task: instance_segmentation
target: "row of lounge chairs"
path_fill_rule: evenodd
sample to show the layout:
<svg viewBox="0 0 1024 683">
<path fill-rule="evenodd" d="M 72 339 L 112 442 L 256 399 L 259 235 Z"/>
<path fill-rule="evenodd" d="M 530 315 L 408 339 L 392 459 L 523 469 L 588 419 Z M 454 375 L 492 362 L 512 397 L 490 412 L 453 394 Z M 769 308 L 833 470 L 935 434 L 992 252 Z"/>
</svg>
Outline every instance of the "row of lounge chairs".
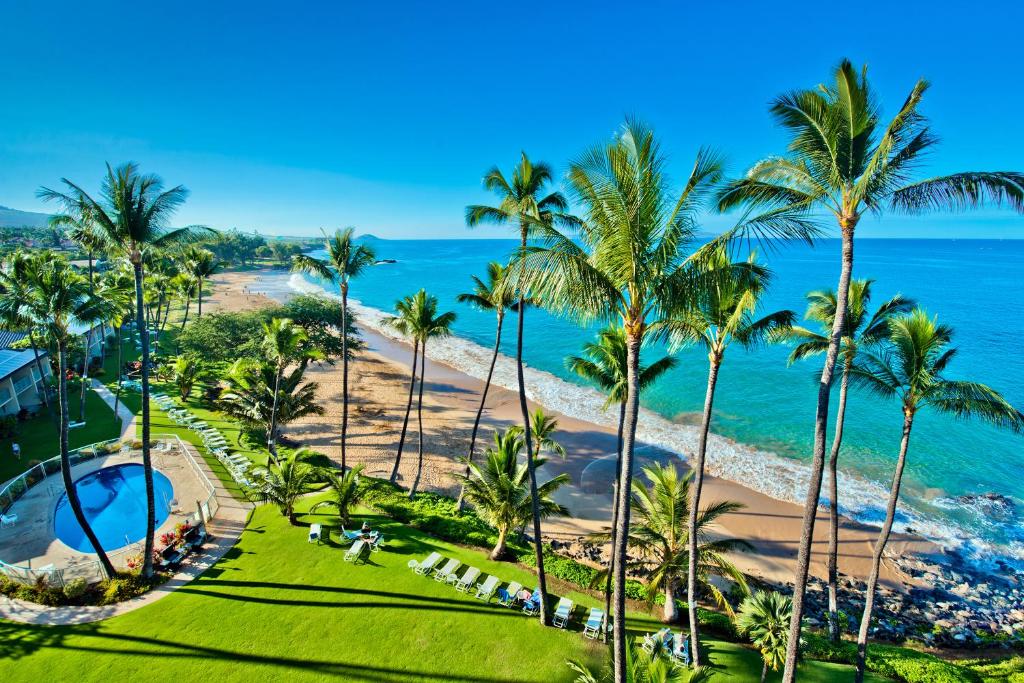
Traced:
<svg viewBox="0 0 1024 683">
<path fill-rule="evenodd" d="M 469 567 L 459 577 L 458 572 L 462 566 L 462 562 L 456 559 L 449 559 L 442 564 L 443 557 L 436 551 L 421 561 L 409 560 L 408 567 L 420 575 L 431 577 L 437 582 L 453 585 L 457 591 L 468 594 L 475 589 L 475 598 L 488 602 L 495 596 L 499 605 L 513 609 L 521 608 L 525 614 L 536 615 L 541 607 L 540 589 L 536 588 L 528 597 L 524 597 L 523 585 L 517 582 L 512 582 L 501 588 L 501 580 L 496 576 L 490 574 L 484 582 L 476 583 L 482 571 L 475 567 Z M 583 632 L 586 637 L 598 638 L 607 622 L 604 611 L 598 608 L 591 608 Z M 574 604 L 572 600 L 562 597 L 556 605 L 552 620 L 554 627 L 566 628 L 570 622 Z"/>
<path fill-rule="evenodd" d="M 160 552 L 159 567 L 163 569 L 176 569 L 188 555 L 202 547 L 209 538 L 205 526 L 201 525 L 191 528 L 185 534 L 180 544 L 169 545 Z"/>
<path fill-rule="evenodd" d="M 200 420 L 188 410 L 178 406 L 174 399 L 164 393 L 153 394 L 153 399 L 168 415 L 175 423 L 189 428 L 200 436 L 206 449 L 221 462 L 235 481 L 243 486 L 252 487 L 253 483 L 249 477 L 249 471 L 253 463 L 246 457 L 227 450 L 228 442 L 225 436 L 218 430 L 210 426 L 205 422 Z"/>
</svg>

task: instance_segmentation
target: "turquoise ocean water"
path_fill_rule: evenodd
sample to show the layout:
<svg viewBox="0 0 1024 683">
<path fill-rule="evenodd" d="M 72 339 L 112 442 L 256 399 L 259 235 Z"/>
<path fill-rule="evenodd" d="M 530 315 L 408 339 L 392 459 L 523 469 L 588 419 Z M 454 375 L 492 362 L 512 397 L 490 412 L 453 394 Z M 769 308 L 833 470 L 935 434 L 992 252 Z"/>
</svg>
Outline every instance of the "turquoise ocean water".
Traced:
<svg viewBox="0 0 1024 683">
<path fill-rule="evenodd" d="M 876 304 L 898 292 L 913 298 L 955 328 L 959 354 L 951 367 L 950 376 L 985 382 L 1024 408 L 1024 359 L 1019 351 L 1024 333 L 1024 300 L 1018 295 L 1024 275 L 1024 241 L 952 240 L 862 240 L 857 243 L 854 277 L 873 278 Z M 916 421 L 905 479 L 903 523 L 971 557 L 990 560 L 994 555 L 1024 560 L 1024 437 L 922 411 Z M 778 346 L 747 353 L 738 348 L 729 351 L 721 373 L 712 431 L 753 448 L 722 448 L 716 472 L 781 499 L 802 500 L 802 482 L 810 452 L 815 399 L 814 377 L 820 370 L 820 358 L 787 367 L 788 347 Z M 456 295 L 471 288 L 470 274 L 482 275 L 487 260 L 506 261 L 516 243 L 509 240 L 374 240 L 379 257 L 398 261 L 373 268 L 353 285 L 353 297 L 366 307 L 360 322 L 376 328 L 377 311 L 390 311 L 396 299 L 423 287 L 439 298 L 442 307 L 459 313 L 449 355 L 461 368 L 481 377 L 494 334 L 494 317 L 455 302 Z M 845 512 L 867 522 L 878 520 L 900 439 L 901 415 L 898 405 L 851 391 L 841 462 L 844 477 L 840 502 Z M 594 332 L 542 311 L 531 311 L 527 319 L 525 356 L 536 385 L 536 396 L 555 410 L 593 419 L 596 394 L 558 379 L 579 383 L 564 367 L 565 356 L 576 353 Z M 642 404 L 650 413 L 648 442 L 685 454 L 684 436 L 701 409 L 706 382 L 706 357 L 700 350 L 680 351 L 680 365 L 644 395 Z M 815 246 L 793 245 L 761 253 L 775 275 L 764 311 L 790 308 L 803 317 L 807 290 L 836 286 L 840 243 L 826 239 Z M 959 496 L 990 493 L 1008 497 L 1015 505 L 999 507 L 958 500 Z M 318 289 L 311 279 L 285 275 L 292 289 Z M 509 328 L 502 351 L 514 355 L 514 332 Z"/>
</svg>

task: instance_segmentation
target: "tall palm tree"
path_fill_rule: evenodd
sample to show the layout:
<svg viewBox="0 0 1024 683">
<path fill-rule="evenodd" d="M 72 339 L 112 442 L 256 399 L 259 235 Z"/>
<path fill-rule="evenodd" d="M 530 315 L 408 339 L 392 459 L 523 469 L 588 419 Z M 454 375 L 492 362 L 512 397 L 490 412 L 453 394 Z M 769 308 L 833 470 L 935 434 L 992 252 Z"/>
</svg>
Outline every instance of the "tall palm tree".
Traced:
<svg viewBox="0 0 1024 683">
<path fill-rule="evenodd" d="M 894 521 L 914 418 L 920 409 L 928 408 L 963 419 L 977 417 L 997 427 L 1009 428 L 1016 432 L 1024 431 L 1024 416 L 998 393 L 984 384 L 949 379 L 943 376 L 957 349 L 949 347 L 954 330 L 927 315 L 923 309 L 918 308 L 910 313 L 892 318 L 889 322 L 889 341 L 878 351 L 861 351 L 851 374 L 852 380 L 880 397 L 898 399 L 903 417 L 903 427 L 901 441 L 882 528 L 873 549 L 871 569 L 867 584 L 864 610 L 858 635 L 857 683 L 863 680 L 867 650 L 867 640 L 881 560 Z"/>
<path fill-rule="evenodd" d="M 626 334 L 622 328 L 612 326 L 599 331 L 597 342 L 587 342 L 584 346 L 584 356 L 571 356 L 566 359 L 567 368 L 582 378 L 597 385 L 607 395 L 602 409 L 606 410 L 612 405 L 617 403 L 619 407 L 615 475 L 616 484 L 621 474 L 622 446 L 628 382 Z M 638 369 L 638 391 L 641 393 L 677 364 L 673 356 L 664 356 L 646 365 L 640 365 Z M 614 555 L 610 553 L 605 584 L 605 614 L 611 615 L 611 580 Z M 613 496 L 611 543 L 614 547 L 617 524 L 618 499 L 620 492 L 616 485 Z"/>
<path fill-rule="evenodd" d="M 828 464 L 829 510 L 828 573 L 828 625 L 831 639 L 837 643 L 840 639 L 838 612 L 838 499 L 837 464 L 842 442 L 850 375 L 859 348 L 875 345 L 888 336 L 888 321 L 895 315 L 905 313 L 913 308 L 914 302 L 898 294 L 882 304 L 870 316 L 868 310 L 873 280 L 853 279 L 850 284 L 840 350 L 843 362 L 834 434 Z M 829 336 L 834 324 L 837 298 L 833 290 L 817 290 L 807 293 L 808 307 L 805 317 L 820 324 L 821 333 L 796 325 L 790 330 L 789 337 L 797 343 L 789 357 L 790 364 L 803 358 L 827 352 Z"/>
<path fill-rule="evenodd" d="M 36 335 L 37 322 L 27 304 L 30 292 L 30 275 L 38 271 L 48 257 L 46 252 L 30 253 L 19 250 L 8 255 L 0 267 L 0 329 L 13 332 L 27 331 L 39 379 L 36 388 L 44 406 L 49 410 L 49 389 L 40 356 Z"/>
<path fill-rule="evenodd" d="M 584 154 L 570 166 L 569 183 L 585 214 L 568 235 L 538 220 L 533 229 L 544 246 L 524 251 L 517 265 L 527 277 L 529 286 L 545 306 L 583 322 L 598 320 L 618 323 L 626 332 L 627 378 L 621 472 L 618 484 L 620 491 L 631 491 L 638 410 L 640 350 L 651 324 L 657 322 L 689 286 L 692 276 L 681 250 L 694 239 L 696 224 L 694 215 L 721 174 L 719 159 L 705 151 L 700 152 L 682 190 L 671 198 L 669 183 L 663 172 L 665 160 L 651 130 L 637 121 L 628 120 L 620 136 Z M 625 615 L 626 538 L 630 517 L 627 495 L 619 499 L 614 559 L 614 613 Z M 613 651 L 616 681 L 625 680 L 626 620 L 618 617 L 613 624 Z"/>
<path fill-rule="evenodd" d="M 136 299 L 136 320 L 142 348 L 141 361 L 142 449 L 147 506 L 147 531 L 144 545 L 142 575 L 147 578 L 153 574 L 153 550 L 155 522 L 155 506 L 150 441 L 149 371 L 150 361 L 149 332 L 145 324 L 143 300 L 144 278 L 143 256 L 147 249 L 157 249 L 186 241 L 194 237 L 197 231 L 208 230 L 194 227 L 166 229 L 171 217 L 188 195 L 183 185 L 164 190 L 162 181 L 157 175 L 141 175 L 135 163 L 127 163 L 115 168 L 107 165 L 98 200 L 89 195 L 82 187 L 63 177 L 64 192 L 43 187 L 37 194 L 42 200 L 59 202 L 68 216 L 90 213 L 107 254 L 124 257 L 131 265 L 134 272 Z"/>
<path fill-rule="evenodd" d="M 88 281 L 72 270 L 67 261 L 51 252 L 45 262 L 35 261 L 37 268 L 31 268 L 26 273 L 29 285 L 27 305 L 33 316 L 45 330 L 47 337 L 56 346 L 60 424 L 59 431 L 59 445 L 62 475 L 69 507 L 93 548 L 106 575 L 111 578 L 117 573 L 84 514 L 72 476 L 68 442 L 69 416 L 67 377 L 67 351 L 73 337 L 72 326 L 93 320 L 102 315 L 103 301 L 90 293 Z"/>
<path fill-rule="evenodd" d="M 784 661 L 788 634 L 788 625 L 792 609 L 792 599 L 774 591 L 758 591 L 745 599 L 740 607 L 736 622 L 737 630 L 751 639 L 754 646 L 758 649 L 762 656 L 763 663 L 760 681 L 764 683 L 769 669 L 776 671 Z"/>
<path fill-rule="evenodd" d="M 196 295 L 199 287 L 199 279 L 188 271 L 184 271 L 173 277 L 170 284 L 172 292 L 175 298 L 184 301 L 185 307 L 180 329 L 183 331 L 188 321 L 192 297 Z"/>
<path fill-rule="evenodd" d="M 859 74 L 848 60 L 843 60 L 834 71 L 832 84 L 788 93 L 775 99 L 770 112 L 791 136 L 788 155 L 768 158 L 751 167 L 745 176 L 729 184 L 718 199 L 721 210 L 739 206 L 802 214 L 813 222 L 823 216 L 836 220 L 843 241 L 835 316 L 818 388 L 811 473 L 806 496 L 794 583 L 793 608 L 783 682 L 795 681 L 798 650 L 814 528 L 824 469 L 830 391 L 843 333 L 853 261 L 855 230 L 865 212 L 882 213 L 886 208 L 898 212 L 916 214 L 932 210 L 959 210 L 978 207 L 988 203 L 1005 204 L 1024 212 L 1024 174 L 1017 172 L 964 172 L 914 181 L 918 164 L 937 142 L 918 106 L 930 84 L 919 79 L 892 120 L 883 126 L 876 99 L 868 83 L 866 66 Z"/>
<path fill-rule="evenodd" d="M 487 224 L 511 226 L 518 229 L 520 240 L 519 257 L 526 256 L 528 238 L 541 226 L 551 226 L 564 215 L 569 205 L 559 191 L 547 192 L 553 177 L 551 167 L 544 163 L 534 163 L 523 153 L 509 180 L 496 165 L 486 173 L 483 179 L 484 188 L 496 194 L 500 201 L 497 206 L 471 205 L 466 207 L 466 223 L 471 227 Z M 517 278 L 518 301 L 516 368 L 520 408 L 524 431 L 526 453 L 533 453 L 523 366 L 523 339 L 525 303 L 529 297 L 524 282 Z M 531 467 L 529 471 L 533 504 L 533 527 L 540 596 L 539 618 L 542 625 L 547 625 L 546 596 L 547 591 L 540 531 L 540 508 L 535 475 Z"/>
<path fill-rule="evenodd" d="M 63 230 L 68 239 L 74 242 L 86 253 L 88 264 L 88 281 L 91 292 L 94 288 L 94 257 L 98 252 L 102 252 L 104 245 L 102 237 L 97 228 L 91 208 L 87 206 L 77 206 L 75 213 L 53 215 L 48 222 L 51 228 L 55 230 Z"/>
<path fill-rule="evenodd" d="M 202 313 L 203 289 L 203 282 L 216 274 L 224 264 L 209 250 L 196 247 L 189 247 L 184 254 L 187 271 L 195 278 L 197 285 L 197 318 L 201 317 Z"/>
<path fill-rule="evenodd" d="M 734 343 L 748 349 L 764 344 L 789 329 L 795 318 L 793 311 L 783 310 L 755 317 L 770 280 L 770 271 L 751 256 L 745 261 L 732 263 L 725 246 L 714 247 L 698 267 L 703 273 L 700 290 L 688 299 L 682 300 L 682 305 L 665 324 L 674 347 L 694 343 L 705 349 L 708 355 L 708 377 L 697 449 L 693 463 L 694 481 L 692 489 L 693 502 L 689 510 L 689 551 L 690 557 L 687 581 L 690 638 L 693 666 L 700 666 L 699 627 L 696 598 L 698 538 L 696 531 L 704 477 L 708 438 L 717 383 L 725 352 Z"/>
<path fill-rule="evenodd" d="M 322 508 L 333 508 L 341 521 L 342 525 L 348 524 L 350 519 L 350 511 L 362 500 L 362 494 L 358 484 L 360 475 L 364 468 L 364 464 L 358 464 L 349 470 L 341 473 L 330 472 L 327 477 L 328 488 L 331 497 L 315 503 L 310 509 L 311 514 Z"/>
<path fill-rule="evenodd" d="M 436 297 L 427 294 L 422 288 L 415 294 L 396 303 L 396 309 L 400 314 L 388 319 L 389 323 L 404 334 L 412 338 L 418 347 L 420 365 L 417 410 L 418 432 L 418 459 L 417 472 L 409 492 L 409 498 L 415 497 L 422 473 L 424 435 L 422 419 L 422 404 L 425 379 L 425 364 L 427 341 L 433 338 L 443 338 L 451 335 L 451 325 L 457 320 L 454 312 L 437 313 L 438 303 Z M 392 476 L 392 482 L 397 475 L 409 414 L 408 406 L 398 454 Z M 416 381 L 415 372 L 416 352 L 414 348 L 413 385 Z M 412 392 L 412 383 L 410 389 L 410 403 Z"/>
<path fill-rule="evenodd" d="M 118 409 L 123 377 L 123 353 L 122 330 L 126 322 L 131 319 L 133 310 L 133 300 L 134 286 L 132 274 L 122 268 L 117 268 L 107 273 L 101 277 L 97 290 L 98 295 L 107 302 L 110 315 L 106 322 L 114 330 L 117 347 L 117 386 L 113 411 L 117 420 Z"/>
<path fill-rule="evenodd" d="M 508 535 L 528 521 L 532 514 L 532 499 L 529 485 L 527 464 L 518 462 L 524 445 L 522 428 L 514 426 L 503 432 L 495 431 L 493 447 L 487 450 L 483 463 L 468 463 L 469 474 L 457 476 L 462 482 L 467 499 L 473 504 L 478 515 L 497 530 L 498 537 L 489 558 L 497 561 L 505 554 Z M 537 487 L 541 500 L 541 513 L 543 517 L 564 516 L 569 514 L 568 510 L 550 497 L 560 487 L 569 483 L 569 476 L 563 473 Z M 534 458 L 534 467 L 539 468 L 547 461 L 542 458 Z"/>
<path fill-rule="evenodd" d="M 422 304 L 422 300 L 418 296 L 410 295 L 396 301 L 395 308 L 397 315 L 387 318 L 385 322 L 393 327 L 413 343 L 413 353 L 411 365 L 411 374 L 406 408 L 394 465 L 389 479 L 392 484 L 396 482 L 399 472 L 411 411 L 417 375 L 417 366 L 419 358 L 419 340 L 414 332 L 415 322 L 418 316 L 417 309 Z"/>
<path fill-rule="evenodd" d="M 653 600 L 659 592 L 664 596 L 663 621 L 671 624 L 679 619 L 675 599 L 677 586 L 687 574 L 690 563 L 689 550 L 689 512 L 693 505 L 692 494 L 693 472 L 680 476 L 674 464 L 653 464 L 642 468 L 648 485 L 638 480 L 633 481 L 630 505 L 634 515 L 626 539 L 627 544 L 636 551 L 637 559 L 631 559 L 626 567 L 647 572 L 649 597 Z M 748 590 L 744 576 L 726 556 L 730 553 L 752 551 L 753 547 L 745 541 L 737 539 L 711 539 L 710 531 L 720 517 L 744 509 L 741 503 L 726 501 L 712 504 L 698 511 L 696 536 L 698 549 L 696 567 L 699 586 L 710 592 L 722 609 L 732 611 L 725 597 L 709 577 L 714 573 L 731 579 L 744 591 Z M 606 538 L 608 533 L 594 535 L 598 541 Z M 688 594 L 690 604 L 695 601 L 695 591 Z"/>
<path fill-rule="evenodd" d="M 263 323 L 263 348 L 269 362 L 274 368 L 273 398 L 267 440 L 267 447 L 274 462 L 278 463 L 277 442 L 278 410 L 281 391 L 281 382 L 285 369 L 290 365 L 297 362 L 303 362 L 320 357 L 317 351 L 303 347 L 308 338 L 304 329 L 287 318 L 274 318 Z"/>
<path fill-rule="evenodd" d="M 469 466 L 474 458 L 475 444 L 493 373 L 500 348 L 502 331 L 505 313 L 515 306 L 515 288 L 510 286 L 506 281 L 507 268 L 496 262 L 490 262 L 487 267 L 487 280 L 485 281 L 476 276 L 472 276 L 474 287 L 472 292 L 458 294 L 456 300 L 461 303 L 467 303 L 483 311 L 493 311 L 496 316 L 496 329 L 494 349 L 473 426 L 467 458 L 466 476 L 470 474 Z M 457 501 L 457 510 L 461 512 L 464 504 L 465 487 L 462 486 Z"/>
<path fill-rule="evenodd" d="M 305 460 L 308 453 L 304 448 L 293 452 L 280 462 L 269 463 L 267 466 L 254 469 L 254 476 L 262 481 L 247 491 L 250 498 L 257 502 L 277 504 L 292 525 L 296 524 L 296 516 L 293 508 L 299 497 L 310 491 L 312 485 L 320 482 L 322 478 L 319 470 Z"/>
<path fill-rule="evenodd" d="M 272 414 L 276 405 L 276 421 L 278 428 L 302 417 L 324 414 L 324 409 L 316 394 L 319 385 L 315 382 L 303 382 L 305 368 L 301 363 L 282 373 L 279 380 L 276 365 L 263 361 L 244 358 L 236 361 L 228 369 L 223 378 L 224 391 L 219 400 L 219 409 L 238 420 L 248 429 L 259 430 L 269 433 Z M 273 389 L 275 383 L 279 386 L 276 395 Z"/>
<path fill-rule="evenodd" d="M 342 302 L 342 318 L 341 322 L 343 381 L 342 387 L 343 403 L 341 434 L 341 465 L 343 470 L 347 468 L 346 453 L 349 396 L 348 383 L 348 298 L 350 283 L 353 278 L 357 277 L 375 262 L 376 256 L 374 251 L 370 246 L 357 244 L 353 240 L 354 227 L 336 231 L 332 238 L 326 239 L 324 246 L 327 255 L 325 259 L 316 259 L 303 253 L 292 257 L 292 270 L 310 273 L 338 286 Z"/>
</svg>

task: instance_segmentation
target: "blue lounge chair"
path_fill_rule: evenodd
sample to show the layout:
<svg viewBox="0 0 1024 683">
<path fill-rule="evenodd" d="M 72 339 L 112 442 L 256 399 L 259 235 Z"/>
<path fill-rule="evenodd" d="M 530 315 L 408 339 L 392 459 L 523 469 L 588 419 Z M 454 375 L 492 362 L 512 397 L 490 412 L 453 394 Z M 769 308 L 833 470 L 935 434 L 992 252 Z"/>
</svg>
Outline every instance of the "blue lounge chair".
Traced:
<svg viewBox="0 0 1024 683">
<path fill-rule="evenodd" d="M 558 628 L 565 628 L 569 621 L 573 607 L 573 602 L 567 598 L 563 597 L 558 602 L 552 621 L 553 625 Z"/>
<path fill-rule="evenodd" d="M 523 612 L 529 615 L 536 615 L 541 607 L 541 593 L 539 587 L 537 587 L 529 599 L 524 602 L 523 608 Z"/>
</svg>

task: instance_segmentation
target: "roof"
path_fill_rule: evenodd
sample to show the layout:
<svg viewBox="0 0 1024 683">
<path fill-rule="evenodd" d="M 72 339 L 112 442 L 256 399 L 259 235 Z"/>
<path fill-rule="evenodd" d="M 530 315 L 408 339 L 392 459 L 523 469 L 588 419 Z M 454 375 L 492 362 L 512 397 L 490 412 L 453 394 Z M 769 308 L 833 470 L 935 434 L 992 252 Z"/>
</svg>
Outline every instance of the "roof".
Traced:
<svg viewBox="0 0 1024 683">
<path fill-rule="evenodd" d="M 13 350 L 0 350 L 0 380 L 7 378 L 10 375 L 34 362 L 34 354 L 30 351 L 14 351 Z"/>
<path fill-rule="evenodd" d="M 6 350 L 14 343 L 28 336 L 26 332 L 14 331 L 0 331 L 0 349 Z"/>
</svg>

